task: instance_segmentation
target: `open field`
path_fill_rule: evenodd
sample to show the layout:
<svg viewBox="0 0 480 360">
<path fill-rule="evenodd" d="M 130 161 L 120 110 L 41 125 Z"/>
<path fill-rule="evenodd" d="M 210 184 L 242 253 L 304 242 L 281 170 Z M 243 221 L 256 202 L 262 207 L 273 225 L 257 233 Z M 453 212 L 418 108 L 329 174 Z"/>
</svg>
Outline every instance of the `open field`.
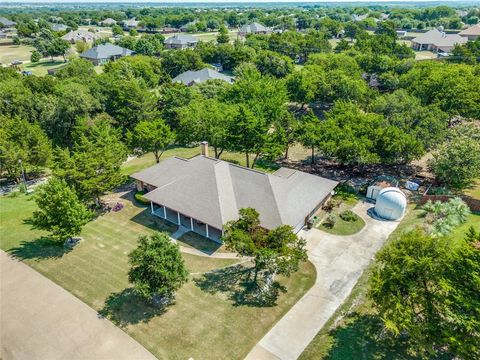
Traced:
<svg viewBox="0 0 480 360">
<path fill-rule="evenodd" d="M 284 294 L 281 290 L 275 305 L 252 302 L 244 295 L 248 293 L 243 282 L 238 280 L 245 279 L 246 268 L 242 266 L 202 275 L 202 273 L 237 263 L 238 259 L 219 259 L 183 254 L 187 267 L 192 274 L 190 280 L 177 294 L 176 303 L 162 311 L 138 300 L 132 292 L 127 278 L 128 266 L 127 254 L 134 249 L 139 235 L 148 234 L 156 230 L 174 231 L 176 226 L 151 217 L 148 207 L 142 206 L 121 195 L 120 200 L 125 206 L 121 211 L 104 214 L 88 224 L 82 233 L 83 241 L 70 251 L 49 241 L 43 232 L 33 230 L 23 221 L 30 217 L 35 208 L 32 196 L 19 195 L 15 197 L 4 196 L 0 198 L 0 214 L 1 248 L 20 259 L 61 286 L 116 323 L 159 358 L 177 359 L 200 358 L 206 354 L 211 358 L 242 358 L 273 325 L 315 282 L 315 270 L 309 262 L 303 264 L 300 271 L 288 279 L 279 278 L 280 283 L 288 290 Z M 190 239 L 183 239 L 185 245 L 193 246 Z"/>
<path fill-rule="evenodd" d="M 34 47 L 25 45 L 10 45 L 6 46 L 0 46 L 0 62 L 4 64 L 9 65 L 12 61 L 17 60 L 25 62 L 30 61 L 31 53 L 34 49 Z"/>
<path fill-rule="evenodd" d="M 362 275 L 347 299 L 329 320 L 301 355 L 300 360 L 310 360 L 333 359 L 337 360 L 358 359 L 389 359 L 395 353 L 395 359 L 414 360 L 421 359 L 408 350 L 408 344 L 405 340 L 388 338 L 383 336 L 383 324 L 370 301 L 366 296 L 368 279 L 370 273 L 368 269 Z M 392 233 L 387 242 L 397 238 L 403 233 L 412 229 L 422 224 L 421 210 L 411 205 L 406 215 L 396 230 Z M 474 226 L 480 231 L 480 214 L 472 214 L 466 223 L 455 229 L 451 235 L 453 239 L 459 240 L 463 238 L 465 233 L 470 226 Z"/>
</svg>

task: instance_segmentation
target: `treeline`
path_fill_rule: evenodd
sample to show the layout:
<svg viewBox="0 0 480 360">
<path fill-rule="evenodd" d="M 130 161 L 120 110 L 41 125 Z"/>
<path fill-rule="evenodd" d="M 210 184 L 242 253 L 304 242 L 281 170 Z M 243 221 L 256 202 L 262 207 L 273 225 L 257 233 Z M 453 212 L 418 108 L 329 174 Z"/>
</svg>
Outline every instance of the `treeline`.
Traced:
<svg viewBox="0 0 480 360">
<path fill-rule="evenodd" d="M 235 9 L 218 9 L 204 8 L 199 10 L 192 8 L 120 8 L 110 5 L 108 9 L 87 10 L 83 9 L 52 9 L 46 10 L 37 8 L 25 9 L 15 9 L 14 13 L 9 14 L 10 10 L 2 11 L 9 17 L 18 22 L 18 30 L 27 37 L 37 31 L 35 18 L 41 23 L 51 21 L 65 24 L 72 28 L 82 25 L 97 25 L 107 18 L 112 18 L 119 22 L 134 17 L 147 29 L 158 29 L 166 26 L 178 28 L 186 25 L 189 32 L 215 30 L 224 24 L 230 27 L 235 28 L 253 21 L 257 21 L 271 27 L 284 30 L 313 29 L 336 33 L 342 30 L 356 18 L 354 22 L 363 28 L 375 28 L 379 22 L 387 17 L 393 22 L 396 28 L 407 29 L 422 29 L 441 26 L 450 29 L 461 29 L 464 24 L 471 25 L 478 23 L 480 16 L 480 11 L 476 8 L 465 8 L 459 15 L 454 8 L 448 6 L 404 8 L 398 7 L 376 6 L 363 7 L 309 7 L 307 12 L 301 7 L 257 8 L 246 8 L 240 12 Z"/>
</svg>

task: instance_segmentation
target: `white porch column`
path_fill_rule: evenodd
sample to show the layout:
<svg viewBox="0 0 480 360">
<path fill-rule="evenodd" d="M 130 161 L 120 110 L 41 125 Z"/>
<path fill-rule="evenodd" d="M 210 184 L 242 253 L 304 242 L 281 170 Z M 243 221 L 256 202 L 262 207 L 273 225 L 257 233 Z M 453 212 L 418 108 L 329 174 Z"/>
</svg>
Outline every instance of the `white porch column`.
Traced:
<svg viewBox="0 0 480 360">
<path fill-rule="evenodd" d="M 153 215 L 154 211 L 153 202 L 152 201 L 150 202 L 151 206 L 151 212 Z"/>
<path fill-rule="evenodd" d="M 193 219 L 191 216 L 190 219 L 191 229 L 193 232 L 194 227 L 193 229 Z"/>
<path fill-rule="evenodd" d="M 209 237 L 208 224 L 204 224 L 206 225 L 206 237 L 208 238 Z"/>
<path fill-rule="evenodd" d="M 163 206 L 163 211 L 164 219 L 166 219 L 166 208 L 167 207 Z"/>
<path fill-rule="evenodd" d="M 179 225 L 181 225 L 180 214 L 181 213 L 177 212 L 178 224 Z"/>
</svg>

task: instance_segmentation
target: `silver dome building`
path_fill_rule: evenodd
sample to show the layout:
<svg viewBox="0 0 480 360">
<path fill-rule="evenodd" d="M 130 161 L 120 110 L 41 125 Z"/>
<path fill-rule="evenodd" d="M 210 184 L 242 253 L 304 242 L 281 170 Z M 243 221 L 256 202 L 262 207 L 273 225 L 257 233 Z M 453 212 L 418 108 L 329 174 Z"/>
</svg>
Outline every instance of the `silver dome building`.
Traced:
<svg viewBox="0 0 480 360">
<path fill-rule="evenodd" d="M 381 190 L 378 195 L 376 199 L 375 211 L 376 215 L 384 219 L 391 220 L 397 220 L 403 217 L 405 213 L 407 205 L 407 199 L 405 194 L 399 189 L 395 187 L 388 187 Z"/>
</svg>

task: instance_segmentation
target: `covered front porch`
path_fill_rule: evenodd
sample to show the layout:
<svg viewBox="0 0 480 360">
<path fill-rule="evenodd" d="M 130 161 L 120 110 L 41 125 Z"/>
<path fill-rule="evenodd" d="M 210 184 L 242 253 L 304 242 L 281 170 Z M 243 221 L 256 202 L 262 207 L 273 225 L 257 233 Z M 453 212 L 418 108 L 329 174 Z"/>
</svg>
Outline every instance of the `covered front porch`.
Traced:
<svg viewBox="0 0 480 360">
<path fill-rule="evenodd" d="M 163 205 L 151 202 L 151 213 L 156 216 L 185 228 L 218 243 L 222 243 L 221 238 L 222 234 L 222 230 L 219 229 L 176 211 Z"/>
</svg>

